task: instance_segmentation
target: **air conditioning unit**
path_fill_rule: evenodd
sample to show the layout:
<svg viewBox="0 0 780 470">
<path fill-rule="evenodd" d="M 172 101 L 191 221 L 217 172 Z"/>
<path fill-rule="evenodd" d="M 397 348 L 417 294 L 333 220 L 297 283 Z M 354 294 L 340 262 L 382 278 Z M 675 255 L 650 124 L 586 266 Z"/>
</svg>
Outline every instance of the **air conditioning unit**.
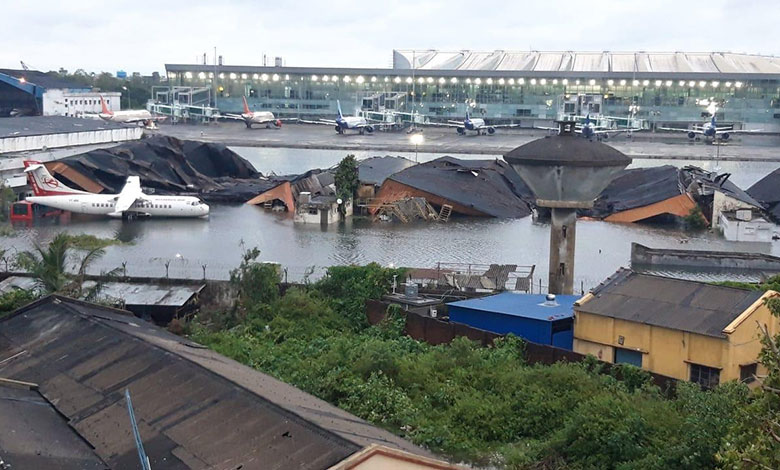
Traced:
<svg viewBox="0 0 780 470">
<path fill-rule="evenodd" d="M 735 215 L 737 220 L 744 221 L 751 221 L 752 219 L 752 210 L 748 209 L 739 209 L 741 210 L 737 210 Z"/>
</svg>

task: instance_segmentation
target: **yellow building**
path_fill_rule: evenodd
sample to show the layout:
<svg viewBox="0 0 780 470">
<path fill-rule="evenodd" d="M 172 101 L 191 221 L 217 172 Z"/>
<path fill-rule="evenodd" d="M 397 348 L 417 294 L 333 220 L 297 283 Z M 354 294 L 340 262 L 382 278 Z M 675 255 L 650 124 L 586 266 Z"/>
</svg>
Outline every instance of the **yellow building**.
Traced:
<svg viewBox="0 0 780 470">
<path fill-rule="evenodd" d="M 780 295 L 773 291 L 752 291 L 697 282 L 636 273 L 627 269 L 621 269 L 594 290 L 575 303 L 574 351 L 585 354 L 591 354 L 606 362 L 634 364 L 652 372 L 683 380 L 690 380 L 709 387 L 730 380 L 753 381 L 753 377 L 766 372 L 757 360 L 761 349 L 759 324 L 766 325 L 772 335 L 780 332 L 780 320 L 772 315 L 765 303 L 766 299 Z"/>
</svg>

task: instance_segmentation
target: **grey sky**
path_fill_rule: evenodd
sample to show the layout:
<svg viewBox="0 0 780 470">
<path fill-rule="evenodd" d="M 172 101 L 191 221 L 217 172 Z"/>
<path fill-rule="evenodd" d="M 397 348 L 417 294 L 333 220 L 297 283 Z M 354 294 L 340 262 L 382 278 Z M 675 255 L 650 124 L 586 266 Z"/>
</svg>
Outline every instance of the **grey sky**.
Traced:
<svg viewBox="0 0 780 470">
<path fill-rule="evenodd" d="M 191 0 L 149 1 L 39 0 L 35 2 L 3 2 L 3 43 L 0 49 L 0 67 L 19 68 L 20 59 L 43 71 L 64 67 L 69 70 L 142 72 L 163 71 L 165 63 L 191 63 L 205 51 L 211 61 L 215 45 L 227 64 L 261 65 L 263 55 L 284 57 L 287 66 L 389 67 L 393 49 L 560 50 L 728 51 L 780 55 L 780 42 L 773 38 L 780 12 L 780 2 L 773 0 L 720 0 L 694 1 L 679 0 L 625 1 L 618 0 L 558 1 L 401 0 L 397 1 L 305 1 Z"/>
</svg>

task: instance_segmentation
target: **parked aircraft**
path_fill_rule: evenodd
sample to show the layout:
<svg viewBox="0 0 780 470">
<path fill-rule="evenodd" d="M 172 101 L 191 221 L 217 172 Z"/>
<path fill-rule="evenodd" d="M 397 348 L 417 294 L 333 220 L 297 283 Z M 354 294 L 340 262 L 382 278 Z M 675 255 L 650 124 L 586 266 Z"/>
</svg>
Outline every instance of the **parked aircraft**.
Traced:
<svg viewBox="0 0 780 470">
<path fill-rule="evenodd" d="M 608 139 L 611 135 L 625 132 L 630 133 L 634 131 L 640 131 L 640 128 L 608 128 L 596 125 L 587 114 L 583 123 L 576 123 L 574 132 L 576 134 L 589 139 L 596 138 L 599 140 Z M 548 127 L 538 126 L 535 128 L 545 130 L 559 132 L 559 127 Z"/>
<path fill-rule="evenodd" d="M 153 116 L 148 110 L 135 110 L 113 111 L 109 110 L 102 96 L 100 98 L 102 108 L 102 112 L 98 114 L 100 118 L 107 121 L 119 123 L 142 123 L 146 127 L 153 127 L 156 122 L 165 120 L 165 116 Z"/>
<path fill-rule="evenodd" d="M 429 122 L 424 124 L 426 125 L 448 127 L 454 127 L 459 135 L 466 135 L 468 131 L 472 131 L 476 132 L 476 135 L 494 135 L 496 128 L 506 128 L 519 127 L 520 124 L 487 125 L 484 119 L 480 118 L 471 118 L 468 106 L 467 106 L 465 118 L 463 121 L 449 121 L 446 123 L 441 123 Z"/>
<path fill-rule="evenodd" d="M 338 117 L 334 120 L 322 119 L 315 121 L 300 121 L 304 123 L 315 124 L 322 124 L 333 125 L 337 134 L 344 134 L 346 130 L 357 130 L 362 136 L 366 131 L 370 134 L 376 130 L 375 125 L 371 123 L 364 117 L 354 116 L 344 116 L 342 112 L 339 99 L 337 101 Z"/>
<path fill-rule="evenodd" d="M 715 114 L 713 113 L 710 121 L 705 122 L 700 125 L 696 125 L 691 129 L 670 128 L 664 127 L 659 127 L 660 130 L 680 132 L 686 132 L 689 138 L 698 140 L 699 138 L 703 137 L 710 141 L 718 140 L 724 142 L 730 139 L 731 134 L 748 133 L 760 132 L 760 130 L 734 130 L 732 126 L 717 126 Z"/>
<path fill-rule="evenodd" d="M 142 193 L 139 176 L 128 176 L 126 183 L 119 194 L 95 194 L 70 188 L 52 176 L 42 163 L 25 160 L 25 171 L 34 195 L 25 199 L 31 202 L 62 210 L 78 213 L 101 215 L 118 218 L 157 217 L 203 217 L 208 215 L 209 207 L 198 198 L 190 196 L 167 196 L 149 195 Z"/>
<path fill-rule="evenodd" d="M 277 119 L 272 112 L 266 111 L 250 111 L 246 97 L 242 97 L 244 106 L 243 113 L 239 115 L 235 114 L 225 114 L 221 116 L 230 119 L 243 120 L 249 130 L 253 124 L 263 125 L 267 128 L 269 128 L 273 125 L 276 129 L 281 128 L 283 119 Z"/>
</svg>

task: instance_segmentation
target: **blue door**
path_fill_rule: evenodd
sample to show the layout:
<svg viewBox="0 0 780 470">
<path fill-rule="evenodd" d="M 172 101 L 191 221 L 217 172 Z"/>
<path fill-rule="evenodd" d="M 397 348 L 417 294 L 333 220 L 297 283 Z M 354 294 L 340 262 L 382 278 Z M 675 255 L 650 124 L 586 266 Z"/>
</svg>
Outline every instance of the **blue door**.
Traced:
<svg viewBox="0 0 780 470">
<path fill-rule="evenodd" d="M 614 363 L 624 363 L 633 365 L 637 367 L 642 367 L 642 353 L 638 351 L 631 350 L 619 348 L 615 348 L 615 356 Z"/>
</svg>

